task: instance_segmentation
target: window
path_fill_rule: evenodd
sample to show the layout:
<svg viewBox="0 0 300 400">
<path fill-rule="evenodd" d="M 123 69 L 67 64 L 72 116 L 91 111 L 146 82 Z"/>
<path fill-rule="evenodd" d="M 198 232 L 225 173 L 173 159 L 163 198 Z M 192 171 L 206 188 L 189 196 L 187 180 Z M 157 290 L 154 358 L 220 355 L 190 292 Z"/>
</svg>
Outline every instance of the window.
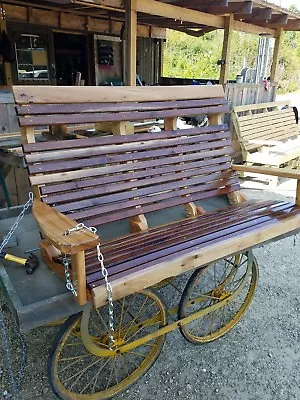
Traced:
<svg viewBox="0 0 300 400">
<path fill-rule="evenodd" d="M 16 55 L 18 78 L 20 80 L 38 80 L 49 81 L 48 62 L 48 58 L 47 45 L 44 39 L 38 35 L 28 34 L 21 34 L 15 45 L 16 49 Z"/>
</svg>

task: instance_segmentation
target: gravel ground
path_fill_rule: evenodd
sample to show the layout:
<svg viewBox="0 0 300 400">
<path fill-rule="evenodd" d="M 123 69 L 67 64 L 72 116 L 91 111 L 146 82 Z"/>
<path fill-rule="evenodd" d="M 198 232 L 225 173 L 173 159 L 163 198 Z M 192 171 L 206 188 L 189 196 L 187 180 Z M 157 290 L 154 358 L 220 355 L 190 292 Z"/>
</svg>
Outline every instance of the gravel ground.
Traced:
<svg viewBox="0 0 300 400">
<path fill-rule="evenodd" d="M 300 249 L 300 235 L 266 245 L 254 251 L 260 267 L 260 278 L 256 294 L 250 308 L 240 323 L 230 332 L 222 338 L 209 344 L 201 345 L 194 345 L 186 341 L 178 331 L 168 334 L 162 353 L 155 364 L 142 379 L 124 393 L 116 397 L 116 399 L 140 400 L 165 399 L 171 400 L 179 398 L 193 400 L 203 399 L 216 400 L 300 400 L 300 332 L 299 328 L 300 316 L 300 298 L 299 293 L 300 271 L 299 267 Z M 28 361 L 23 388 L 19 400 L 53 400 L 57 398 L 52 394 L 48 384 L 46 367 L 50 346 L 58 328 L 38 328 L 25 335 L 28 346 Z M 8 398 L 2 395 L 8 387 L 4 367 L 3 354 L 0 350 L 0 399 Z M 250 198 L 275 198 L 273 193 L 254 190 L 245 190 L 245 194 Z M 275 197 L 282 198 L 279 193 Z M 15 346 L 14 351 L 18 354 Z"/>
</svg>

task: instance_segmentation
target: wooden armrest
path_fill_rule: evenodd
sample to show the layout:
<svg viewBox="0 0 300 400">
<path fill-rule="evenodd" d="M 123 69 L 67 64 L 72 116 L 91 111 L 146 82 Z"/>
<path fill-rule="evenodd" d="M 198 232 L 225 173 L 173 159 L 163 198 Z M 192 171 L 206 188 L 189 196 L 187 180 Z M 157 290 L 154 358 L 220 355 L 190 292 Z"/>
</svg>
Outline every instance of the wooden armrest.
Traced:
<svg viewBox="0 0 300 400">
<path fill-rule="evenodd" d="M 251 140 L 246 141 L 251 144 L 255 144 L 263 146 L 274 146 L 282 144 L 282 142 L 281 141 L 269 140 L 258 139 L 255 139 Z"/>
<path fill-rule="evenodd" d="M 74 231 L 67 235 L 64 234 L 68 229 L 73 228 L 77 225 L 77 223 L 39 200 L 34 200 L 32 210 L 33 215 L 35 218 L 41 232 L 47 241 L 63 253 L 68 254 L 73 254 L 96 247 L 99 242 L 99 238 L 97 235 L 86 229 Z"/>
<path fill-rule="evenodd" d="M 287 168 L 279 168 L 265 167 L 255 166 L 237 165 L 233 164 L 232 167 L 233 170 L 238 171 L 256 173 L 266 175 L 271 175 L 275 176 L 288 178 L 293 179 L 300 179 L 300 171 L 295 170 Z"/>
</svg>

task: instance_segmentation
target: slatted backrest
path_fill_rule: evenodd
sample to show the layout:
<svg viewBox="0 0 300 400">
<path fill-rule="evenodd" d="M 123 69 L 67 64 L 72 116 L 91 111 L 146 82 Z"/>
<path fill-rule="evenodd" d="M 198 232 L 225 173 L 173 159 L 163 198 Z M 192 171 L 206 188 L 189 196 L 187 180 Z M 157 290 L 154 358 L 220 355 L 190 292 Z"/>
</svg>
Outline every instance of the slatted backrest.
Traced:
<svg viewBox="0 0 300 400">
<path fill-rule="evenodd" d="M 212 86 L 132 87 L 74 87 L 14 86 L 13 90 L 17 107 L 16 107 L 20 125 L 22 127 L 51 126 L 69 124 L 85 124 L 89 123 L 131 121 L 161 118 L 175 118 L 181 116 L 190 116 L 202 114 L 216 115 L 228 110 L 224 96 L 224 91 L 220 85 Z"/>
<path fill-rule="evenodd" d="M 214 125 L 206 127 L 123 136 L 117 136 L 28 144 L 23 146 L 25 157 L 28 167 L 31 184 L 39 187 L 42 200 L 78 221 L 84 221 L 90 225 L 98 225 L 203 199 L 236 191 L 239 187 L 238 181 L 232 172 L 230 165 L 232 152 L 230 134 L 227 125 Z"/>
<path fill-rule="evenodd" d="M 282 141 L 283 142 L 289 139 L 294 138 L 299 135 L 299 128 L 296 123 L 293 108 L 290 107 L 288 102 L 278 102 L 274 103 L 267 103 L 234 107 L 233 112 L 233 120 L 238 138 L 242 149 L 247 152 L 256 151 L 260 146 L 256 143 L 250 142 L 255 140 L 278 141 Z"/>
</svg>

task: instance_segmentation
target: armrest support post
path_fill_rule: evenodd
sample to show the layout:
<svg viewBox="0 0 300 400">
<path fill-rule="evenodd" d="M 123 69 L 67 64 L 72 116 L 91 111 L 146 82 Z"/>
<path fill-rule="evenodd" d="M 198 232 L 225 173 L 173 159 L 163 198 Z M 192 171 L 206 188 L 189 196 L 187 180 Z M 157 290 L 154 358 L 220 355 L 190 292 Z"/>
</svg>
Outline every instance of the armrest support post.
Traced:
<svg viewBox="0 0 300 400">
<path fill-rule="evenodd" d="M 85 258 L 84 251 L 80 251 L 80 252 L 75 254 L 71 254 L 71 260 L 73 280 L 73 283 L 76 288 L 77 294 L 77 301 L 80 305 L 84 305 L 87 301 L 86 284 Z"/>
</svg>

